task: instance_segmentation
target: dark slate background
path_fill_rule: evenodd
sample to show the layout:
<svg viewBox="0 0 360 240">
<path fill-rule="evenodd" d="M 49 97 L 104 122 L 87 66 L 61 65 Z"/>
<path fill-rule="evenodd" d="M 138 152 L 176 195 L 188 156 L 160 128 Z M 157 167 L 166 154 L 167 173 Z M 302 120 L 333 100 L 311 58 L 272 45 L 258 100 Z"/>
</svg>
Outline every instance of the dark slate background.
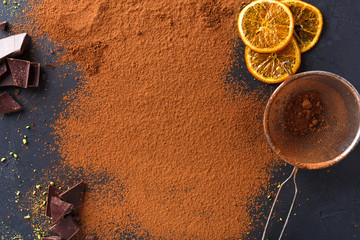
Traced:
<svg viewBox="0 0 360 240">
<path fill-rule="evenodd" d="M 64 78 L 58 78 L 62 74 L 72 72 L 65 66 L 57 66 L 53 69 L 44 66 L 45 63 L 52 63 L 56 58 L 57 54 L 49 54 L 50 48 L 56 48 L 50 41 L 42 40 L 42 47 L 32 43 L 31 50 L 21 58 L 39 61 L 42 65 L 42 73 L 46 74 L 39 89 L 22 89 L 20 94 L 14 97 L 23 105 L 25 110 L 21 112 L 20 118 L 18 113 L 0 117 L 0 158 L 6 157 L 6 161 L 0 164 L 0 235 L 5 239 L 20 239 L 15 237 L 20 235 L 25 239 L 35 239 L 34 231 L 23 217 L 28 214 L 26 206 L 26 200 L 23 194 L 32 190 L 41 180 L 42 170 L 50 167 L 51 161 L 56 161 L 59 157 L 56 152 L 51 152 L 48 145 L 53 143 L 53 138 L 50 134 L 52 124 L 61 110 L 60 99 L 65 92 L 75 88 L 77 83 L 74 77 L 80 73 L 71 74 Z M 298 186 L 300 191 L 293 212 L 296 216 L 292 214 L 283 239 L 298 240 L 333 240 L 360 239 L 360 147 L 358 147 L 344 160 L 331 168 L 320 170 L 299 170 L 297 178 Z M 298 72 L 313 70 L 321 70 L 333 72 L 350 81 L 356 88 L 360 90 L 359 70 L 360 44 L 360 0 L 307 0 L 312 4 L 319 8 L 323 14 L 324 24 L 322 35 L 315 47 L 302 55 L 302 63 Z M 283 223 L 277 220 L 281 217 L 285 220 L 285 214 L 291 200 L 293 190 L 289 184 L 284 190 L 277 208 L 275 217 L 267 235 L 267 239 L 276 239 Z M 12 23 L 22 20 L 18 16 L 15 20 L 15 14 L 21 14 L 27 1 L 18 1 L 20 6 L 10 1 L 6 6 L 1 0 L 0 5 L 0 21 L 6 20 Z M 265 88 L 267 93 L 271 93 L 277 86 L 270 86 L 253 79 L 245 68 L 235 66 L 231 74 L 240 81 L 244 81 L 253 88 Z M 291 166 L 282 167 L 282 171 L 285 175 L 278 173 L 272 185 L 285 179 L 292 170 Z M 235 57 L 241 65 L 245 66 L 243 55 L 243 43 L 235 46 L 236 52 Z M 248 235 L 249 239 L 260 239 L 262 228 L 258 228 Z M 271 202 L 265 195 L 258 200 L 267 204 L 264 210 L 264 214 L 268 214 Z M 23 146 L 21 133 L 27 135 L 29 144 Z M 9 155 L 11 151 L 19 155 L 17 160 Z M 19 203 L 15 203 L 17 191 L 20 191 Z M 8 36 L 8 32 L 0 32 L 0 37 Z M 15 88 L 5 88 L 13 95 Z M 32 127 L 33 122 L 37 124 Z M 25 128 L 29 125 L 30 129 Z"/>
</svg>

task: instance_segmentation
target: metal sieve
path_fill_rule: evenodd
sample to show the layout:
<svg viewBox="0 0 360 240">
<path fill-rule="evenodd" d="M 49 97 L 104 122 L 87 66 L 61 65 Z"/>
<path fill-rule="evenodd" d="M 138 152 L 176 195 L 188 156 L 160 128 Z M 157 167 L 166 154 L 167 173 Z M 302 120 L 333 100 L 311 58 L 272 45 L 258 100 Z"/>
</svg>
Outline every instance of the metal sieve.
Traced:
<svg viewBox="0 0 360 240">
<path fill-rule="evenodd" d="M 294 204 L 297 194 L 296 175 L 298 168 L 309 169 L 319 169 L 328 167 L 344 159 L 354 148 L 359 141 L 360 135 L 360 97 L 358 92 L 347 80 L 333 73 L 322 71 L 310 71 L 297 74 L 292 74 L 290 64 L 286 61 L 283 65 L 290 77 L 276 89 L 271 96 L 268 102 L 265 110 L 263 122 L 265 134 L 271 148 L 278 156 L 288 163 L 294 166 L 292 173 L 280 186 L 277 193 L 263 232 L 262 240 L 265 239 L 266 230 L 279 194 L 284 184 L 293 178 L 295 189 L 293 200 L 279 238 L 282 237 Z M 320 131 L 316 131 L 303 136 L 294 135 L 286 126 L 285 117 L 286 106 L 293 97 L 308 91 L 316 91 L 320 93 L 321 97 L 321 101 L 324 108 L 323 114 L 325 127 Z"/>
</svg>

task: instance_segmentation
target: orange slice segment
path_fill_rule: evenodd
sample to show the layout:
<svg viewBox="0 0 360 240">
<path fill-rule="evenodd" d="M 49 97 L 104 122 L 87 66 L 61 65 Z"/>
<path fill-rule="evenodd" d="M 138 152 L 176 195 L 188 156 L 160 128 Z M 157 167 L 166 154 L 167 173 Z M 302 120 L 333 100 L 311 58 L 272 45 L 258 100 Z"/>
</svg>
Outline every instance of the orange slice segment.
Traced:
<svg viewBox="0 0 360 240">
<path fill-rule="evenodd" d="M 238 21 L 238 26 L 241 38 L 248 47 L 257 52 L 264 53 L 269 53 L 281 50 L 287 46 L 291 39 L 294 29 L 294 21 L 293 16 L 289 8 L 284 4 L 279 1 L 273 0 L 257 0 L 246 6 L 240 13 Z"/>
<path fill-rule="evenodd" d="M 287 60 L 291 65 L 292 71 L 295 73 L 298 69 L 300 65 L 301 61 L 301 53 L 295 38 L 292 38 L 291 41 L 286 48 L 277 52 L 273 53 L 259 53 L 254 51 L 248 47 L 246 47 L 245 52 L 245 59 L 248 69 L 253 76 L 259 80 L 268 83 L 278 83 L 283 81 L 289 77 L 287 73 L 281 65 Z"/>
<path fill-rule="evenodd" d="M 323 18 L 320 10 L 312 5 L 302 1 L 296 0 L 282 0 L 282 2 L 288 6 L 293 14 L 295 27 L 294 28 L 294 35 L 302 53 L 312 48 L 317 42 L 320 36 L 322 30 L 323 22 Z"/>
</svg>

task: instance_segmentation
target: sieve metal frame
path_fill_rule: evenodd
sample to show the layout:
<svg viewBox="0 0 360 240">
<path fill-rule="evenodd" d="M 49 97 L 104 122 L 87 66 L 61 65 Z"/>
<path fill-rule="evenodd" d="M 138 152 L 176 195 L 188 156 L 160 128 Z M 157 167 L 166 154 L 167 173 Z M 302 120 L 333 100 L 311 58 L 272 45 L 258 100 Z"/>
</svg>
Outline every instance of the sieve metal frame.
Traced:
<svg viewBox="0 0 360 240">
<path fill-rule="evenodd" d="M 330 72 L 324 71 L 310 71 L 294 74 L 286 67 L 286 63 L 284 63 L 284 67 L 289 74 L 289 78 L 282 83 L 272 94 L 269 99 L 265 108 L 263 120 L 263 125 L 266 138 L 271 148 L 281 159 L 290 164 L 296 167 L 309 170 L 326 168 L 331 166 L 337 163 L 345 158 L 356 146 L 360 140 L 360 126 L 357 130 L 357 132 L 352 142 L 346 149 L 343 153 L 334 158 L 328 160 L 328 161 L 317 163 L 310 163 L 290 162 L 283 157 L 278 151 L 270 136 L 268 128 L 269 124 L 269 111 L 273 104 L 277 94 L 285 88 L 289 84 L 292 82 L 301 80 L 303 77 L 311 75 L 320 75 L 330 77 L 342 83 L 346 87 L 347 87 L 356 100 L 360 112 L 360 96 L 358 92 L 354 86 L 348 81 L 342 77 L 336 74 Z"/>
</svg>

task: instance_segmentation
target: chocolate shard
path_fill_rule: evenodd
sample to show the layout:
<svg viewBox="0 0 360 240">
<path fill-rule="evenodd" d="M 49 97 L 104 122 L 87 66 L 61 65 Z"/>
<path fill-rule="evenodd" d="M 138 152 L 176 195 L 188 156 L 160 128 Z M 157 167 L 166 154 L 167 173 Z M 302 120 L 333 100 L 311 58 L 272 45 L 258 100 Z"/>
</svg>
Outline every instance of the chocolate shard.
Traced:
<svg viewBox="0 0 360 240">
<path fill-rule="evenodd" d="M 7 62 L 9 67 L 10 72 L 12 76 L 13 81 L 17 84 L 18 87 L 26 88 L 28 87 L 28 83 L 30 70 L 30 62 L 25 60 L 15 59 L 11 58 L 7 58 Z"/>
<path fill-rule="evenodd" d="M 66 240 L 68 240 L 75 236 L 79 230 L 80 229 L 78 225 L 74 222 L 73 218 L 69 215 L 66 216 L 66 217 L 56 224 L 51 227 L 50 230 L 55 233 L 57 234 Z"/>
<path fill-rule="evenodd" d="M 46 216 L 51 217 L 51 213 L 50 206 L 52 197 L 59 197 L 59 196 L 62 192 L 61 190 L 51 185 L 49 185 L 48 189 L 46 208 Z"/>
<path fill-rule="evenodd" d="M 17 83 L 14 81 L 12 76 L 9 71 L 7 71 L 0 80 L 0 87 L 9 86 L 17 86 Z"/>
<path fill-rule="evenodd" d="M 79 207 L 82 203 L 83 198 L 85 189 L 85 183 L 83 182 L 79 182 L 79 183 L 75 185 L 66 191 L 61 194 L 60 193 L 60 198 L 65 201 L 74 205 L 74 209 L 75 208 Z"/>
<path fill-rule="evenodd" d="M 27 33 L 22 33 L 20 34 L 19 34 L 0 39 L 0 61 L 6 57 L 10 56 L 12 57 L 17 56 L 23 53 L 28 45 L 30 41 L 30 38 Z"/>
<path fill-rule="evenodd" d="M 62 238 L 58 236 L 50 236 L 46 237 L 42 237 L 41 240 L 61 240 Z"/>
<path fill-rule="evenodd" d="M 22 110 L 22 108 L 20 104 L 14 100 L 8 92 L 4 92 L 0 94 L 0 114 L 5 114 L 15 112 Z"/>
<path fill-rule="evenodd" d="M 87 235 L 85 238 L 85 240 L 96 240 L 96 235 Z"/>
<path fill-rule="evenodd" d="M 40 72 L 40 63 L 31 62 L 30 66 L 30 70 L 28 82 L 28 87 L 37 87 L 39 86 Z"/>
<path fill-rule="evenodd" d="M 0 64 L 0 82 L 1 80 L 5 75 L 8 71 L 8 69 L 5 61 L 1 61 Z"/>
<path fill-rule="evenodd" d="M 64 216 L 68 214 L 72 211 L 73 207 L 73 205 L 64 201 L 63 201 L 57 197 L 53 197 L 55 196 L 51 197 L 50 208 L 52 220 L 53 223 L 55 224 L 64 218 Z"/>
<path fill-rule="evenodd" d="M 7 25 L 8 25 L 7 21 L 2 21 L 4 22 L 0 22 L 0 30 L 5 31 L 3 30 L 7 30 Z"/>
</svg>

